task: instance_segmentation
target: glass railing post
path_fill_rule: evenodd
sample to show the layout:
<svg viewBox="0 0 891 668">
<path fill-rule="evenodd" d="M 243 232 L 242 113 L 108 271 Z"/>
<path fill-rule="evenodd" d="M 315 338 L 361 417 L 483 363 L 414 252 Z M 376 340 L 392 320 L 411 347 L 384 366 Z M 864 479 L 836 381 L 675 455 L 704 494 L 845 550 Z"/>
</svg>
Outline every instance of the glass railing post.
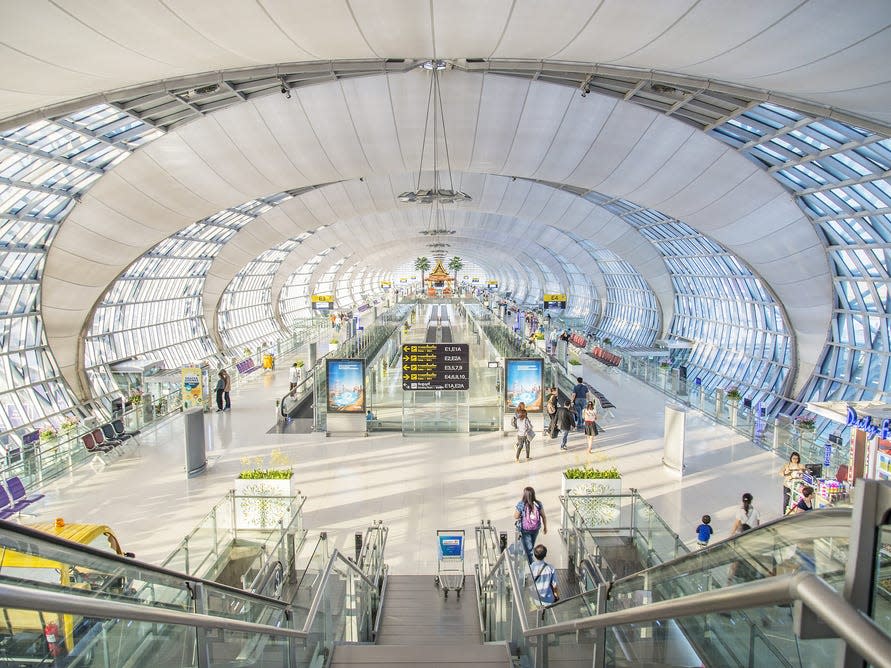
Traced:
<svg viewBox="0 0 891 668">
<path fill-rule="evenodd" d="M 595 647 L 592 668 L 605 668 L 606 662 L 606 653 L 605 649 L 606 639 L 606 628 L 602 627 L 595 632 Z M 600 583 L 597 587 L 596 606 L 595 610 L 598 615 L 607 612 L 607 605 L 608 583 Z"/>
<path fill-rule="evenodd" d="M 196 627 L 196 641 L 197 663 L 198 668 L 210 668 L 212 664 L 210 654 L 206 629 L 202 627 Z M 207 614 L 207 603 L 206 592 L 203 583 L 195 582 L 188 584 L 194 598 L 194 609 L 197 614 Z"/>
</svg>

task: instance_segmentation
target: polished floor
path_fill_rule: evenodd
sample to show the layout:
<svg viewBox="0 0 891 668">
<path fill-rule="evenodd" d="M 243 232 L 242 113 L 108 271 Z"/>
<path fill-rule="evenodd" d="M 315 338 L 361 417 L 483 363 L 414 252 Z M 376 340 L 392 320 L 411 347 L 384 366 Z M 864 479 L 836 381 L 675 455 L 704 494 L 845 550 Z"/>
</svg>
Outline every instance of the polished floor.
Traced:
<svg viewBox="0 0 891 668">
<path fill-rule="evenodd" d="M 257 373 L 232 391 L 232 412 L 205 414 L 205 428 L 210 466 L 205 474 L 190 479 L 185 475 L 182 416 L 140 436 L 139 448 L 96 474 L 88 466 L 44 489 L 47 499 L 33 508 L 39 517 L 25 519 L 26 523 L 62 517 L 71 522 L 106 523 L 115 529 L 123 545 L 143 560 L 159 564 L 231 487 L 246 458 L 268 457 L 276 448 L 288 457 L 294 468 L 299 489 L 306 496 L 305 525 L 310 531 L 327 530 L 334 546 L 351 555 L 354 533 L 380 519 L 390 528 L 386 559 L 395 574 L 433 574 L 436 569 L 436 529 L 466 529 L 468 536 L 468 573 L 474 562 L 473 528 L 482 520 L 490 520 L 501 530 L 513 529 L 512 509 L 527 484 L 534 487 L 551 521 L 551 530 L 539 539 L 551 550 L 551 561 L 565 567 L 566 557 L 558 532 L 560 472 L 569 465 L 618 466 L 624 489 L 637 488 L 687 544 L 695 543 L 695 529 L 703 512 L 711 514 L 716 537 L 727 536 L 742 493 L 751 491 L 764 521 L 780 514 L 781 482 L 777 472 L 783 462 L 692 410 L 687 421 L 687 466 L 683 477 L 661 465 L 665 396 L 636 380 L 588 360 L 595 384 L 617 406 L 615 418 L 604 423 L 607 430 L 596 439 L 596 453 L 587 456 L 583 434 L 572 434 L 567 453 L 541 434 L 533 443 L 531 460 L 514 463 L 514 437 L 499 433 L 418 435 L 376 433 L 369 435 L 267 434 L 276 419 L 275 400 L 287 390 L 287 360 L 279 360 L 277 370 Z"/>
</svg>

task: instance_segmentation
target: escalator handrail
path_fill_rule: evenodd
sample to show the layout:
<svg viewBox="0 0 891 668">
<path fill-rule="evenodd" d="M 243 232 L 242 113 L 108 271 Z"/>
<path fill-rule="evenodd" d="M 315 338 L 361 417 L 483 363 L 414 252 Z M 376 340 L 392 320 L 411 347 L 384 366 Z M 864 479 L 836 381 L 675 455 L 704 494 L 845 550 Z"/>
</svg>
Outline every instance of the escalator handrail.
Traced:
<svg viewBox="0 0 891 668">
<path fill-rule="evenodd" d="M 850 516 L 852 511 L 850 508 L 828 508 L 801 513 L 788 516 L 783 516 L 767 522 L 742 534 L 731 535 L 714 543 L 709 544 L 707 548 L 687 553 L 651 567 L 613 581 L 612 585 L 617 586 L 647 574 L 658 569 L 667 568 L 676 568 L 682 562 L 686 560 L 700 559 L 717 548 L 739 540 L 748 541 L 750 536 L 755 536 L 766 529 L 782 526 L 789 526 L 803 522 L 812 522 L 821 518 Z M 742 545 L 738 541 L 736 545 Z"/>
<path fill-rule="evenodd" d="M 26 537 L 31 540 L 30 546 L 34 547 L 34 540 L 38 544 L 45 543 L 60 547 L 71 552 L 84 554 L 109 562 L 117 563 L 127 568 L 164 576 L 190 583 L 199 583 L 211 589 L 225 592 L 236 596 L 249 598 L 265 605 L 286 610 L 289 606 L 280 600 L 265 596 L 251 593 L 246 590 L 190 575 L 142 561 L 78 543 L 22 525 L 4 520 L 0 520 L 0 533 L 6 532 Z M 24 553 L 31 554 L 28 550 L 16 550 Z M 17 549 L 11 545 L 9 549 Z M 141 580 L 148 580 L 142 576 Z"/>
<path fill-rule="evenodd" d="M 105 599 L 91 598 L 71 593 L 54 591 L 38 590 L 16 585 L 0 583 L 0 606 L 7 608 L 54 612 L 106 619 L 121 619 L 213 629 L 221 629 L 248 634 L 260 634 L 304 639 L 308 637 L 308 631 L 242 621 L 230 618 L 154 607 Z M 290 616 L 290 606 L 284 612 Z"/>
<path fill-rule="evenodd" d="M 772 577 L 678 598 L 535 628 L 523 629 L 524 636 L 529 637 L 567 633 L 713 613 L 731 612 L 747 608 L 763 607 L 801 601 L 845 642 L 870 663 L 881 668 L 891 668 L 891 638 L 871 619 L 855 608 L 831 586 L 818 576 L 811 573 L 801 573 Z"/>
</svg>

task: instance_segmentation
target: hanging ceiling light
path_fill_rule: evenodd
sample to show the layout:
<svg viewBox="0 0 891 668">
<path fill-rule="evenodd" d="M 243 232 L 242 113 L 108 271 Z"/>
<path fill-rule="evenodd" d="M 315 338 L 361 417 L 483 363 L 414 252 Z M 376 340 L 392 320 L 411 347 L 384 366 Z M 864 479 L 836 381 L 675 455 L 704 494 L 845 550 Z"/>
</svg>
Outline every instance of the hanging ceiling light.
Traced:
<svg viewBox="0 0 891 668">
<path fill-rule="evenodd" d="M 431 78 L 428 96 L 424 132 L 422 139 L 421 155 L 416 190 L 400 193 L 397 199 L 402 202 L 429 204 L 435 203 L 448 204 L 473 200 L 470 195 L 455 189 L 452 178 L 439 80 L 439 73 L 448 66 L 444 60 L 432 60 L 423 64 L 423 68 L 431 71 Z M 432 107 L 433 135 L 433 187 L 421 187 L 421 181 L 428 130 Z M 445 172 L 448 178 L 448 187 L 440 182 L 439 145 L 439 130 L 442 134 L 442 151 L 445 157 Z"/>
</svg>

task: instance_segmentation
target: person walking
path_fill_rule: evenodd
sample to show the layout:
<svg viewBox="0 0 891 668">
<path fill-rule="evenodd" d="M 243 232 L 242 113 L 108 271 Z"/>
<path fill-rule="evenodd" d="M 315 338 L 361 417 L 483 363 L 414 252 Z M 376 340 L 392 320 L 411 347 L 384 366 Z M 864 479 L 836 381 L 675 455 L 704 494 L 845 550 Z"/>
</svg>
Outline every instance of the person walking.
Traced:
<svg viewBox="0 0 891 668">
<path fill-rule="evenodd" d="M 582 413 L 584 424 L 584 428 L 587 441 L 587 454 L 593 454 L 593 439 L 598 433 L 598 428 L 596 422 L 597 414 L 595 405 L 593 401 L 588 401 L 585 408 Z"/>
<path fill-rule="evenodd" d="M 527 560 L 531 564 L 533 560 L 533 551 L 539 531 L 547 535 L 547 523 L 542 503 L 537 500 L 534 488 L 528 486 L 523 489 L 523 498 L 516 504 L 514 516 L 524 550 L 527 556 Z"/>
<path fill-rule="evenodd" d="M 300 379 L 300 370 L 297 362 L 294 362 L 289 372 L 289 392 L 293 392 L 296 388 L 299 383 Z"/>
<path fill-rule="evenodd" d="M 582 413 L 587 401 L 588 387 L 584 382 L 582 377 L 577 377 L 577 384 L 573 387 L 572 400 L 576 419 L 576 423 L 580 429 L 583 421 L 582 418 Z"/>
<path fill-rule="evenodd" d="M 783 479 L 783 508 L 782 513 L 784 514 L 788 511 L 791 497 L 791 489 L 794 481 L 800 479 L 805 471 L 805 467 L 801 462 L 801 458 L 798 452 L 793 451 L 790 455 L 789 460 L 780 470 L 780 474 Z"/>
<path fill-rule="evenodd" d="M 224 409 L 224 401 L 225 383 L 224 370 L 221 370 L 218 375 L 218 379 L 215 388 L 216 396 L 217 412 L 222 412 Z"/>
<path fill-rule="evenodd" d="M 530 568 L 539 600 L 542 605 L 549 605 L 556 602 L 560 599 L 556 569 L 545 560 L 548 552 L 546 546 L 539 544 L 533 549 L 534 562 L 530 564 Z"/>
<path fill-rule="evenodd" d="M 760 524 L 760 515 L 757 510 L 753 505 L 753 495 L 747 492 L 742 495 L 742 506 L 736 511 L 735 520 L 731 530 L 731 536 L 742 532 L 742 527 L 747 525 L 750 528 L 757 528 Z"/>
<path fill-rule="evenodd" d="M 558 395 L 558 391 L 556 387 L 551 387 L 549 390 L 549 394 L 546 406 L 546 411 L 549 418 L 548 432 L 551 439 L 556 438 L 557 432 L 556 418 L 559 398 Z"/>
<path fill-rule="evenodd" d="M 231 386 L 231 378 L 228 373 L 224 368 L 220 373 L 224 381 L 224 393 L 223 391 L 224 399 L 224 406 L 223 410 L 228 412 L 231 408 L 230 396 Z"/>
<path fill-rule="evenodd" d="M 515 460 L 518 464 L 521 451 L 525 445 L 526 455 L 526 459 L 530 460 L 530 444 L 534 434 L 533 426 L 527 415 L 526 409 L 518 409 L 514 418 L 514 422 L 517 430 L 517 440 Z"/>
<path fill-rule="evenodd" d="M 561 450 L 568 450 L 567 441 L 569 433 L 576 427 L 575 415 L 572 409 L 572 401 L 567 401 L 564 406 L 558 408 L 556 416 L 557 427 L 564 432 L 560 446 Z"/>
</svg>

